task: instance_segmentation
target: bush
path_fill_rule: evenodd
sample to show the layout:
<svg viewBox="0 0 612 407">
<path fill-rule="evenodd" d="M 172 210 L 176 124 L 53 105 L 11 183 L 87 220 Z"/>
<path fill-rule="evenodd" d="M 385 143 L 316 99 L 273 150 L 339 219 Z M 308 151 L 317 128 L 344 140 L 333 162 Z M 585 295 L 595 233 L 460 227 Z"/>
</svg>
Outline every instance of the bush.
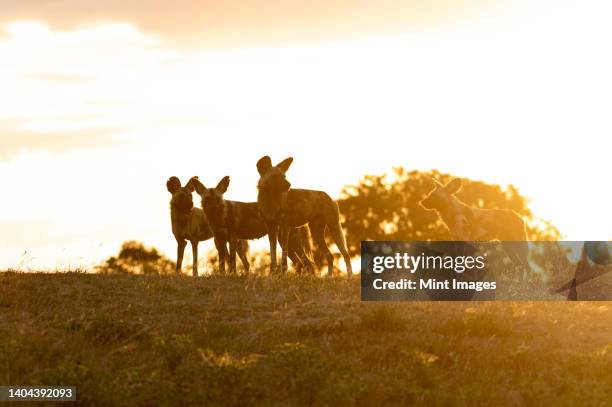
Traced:
<svg viewBox="0 0 612 407">
<path fill-rule="evenodd" d="M 147 248 L 143 243 L 134 241 L 128 241 L 123 244 L 119 253 L 116 257 L 112 256 L 102 264 L 96 267 L 96 271 L 100 273 L 118 273 L 133 274 L 156 275 L 168 275 L 175 272 L 175 263 L 161 254 L 154 248 Z"/>
</svg>

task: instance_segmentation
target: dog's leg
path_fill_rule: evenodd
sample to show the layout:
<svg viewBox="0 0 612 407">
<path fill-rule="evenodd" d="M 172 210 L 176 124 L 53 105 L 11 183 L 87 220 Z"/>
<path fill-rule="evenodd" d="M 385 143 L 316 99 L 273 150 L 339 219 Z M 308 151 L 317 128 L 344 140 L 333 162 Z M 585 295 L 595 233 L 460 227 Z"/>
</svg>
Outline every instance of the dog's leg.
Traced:
<svg viewBox="0 0 612 407">
<path fill-rule="evenodd" d="M 325 222 L 320 220 L 316 220 L 309 224 L 310 228 L 312 237 L 315 244 L 318 248 L 327 261 L 328 271 L 328 276 L 331 276 L 333 273 L 333 256 L 329 249 L 325 240 Z"/>
<path fill-rule="evenodd" d="M 281 273 L 287 273 L 288 269 L 288 261 L 287 256 L 288 258 L 289 235 L 292 228 L 285 226 L 280 227 L 279 239 L 282 251 L 280 270 Z"/>
<path fill-rule="evenodd" d="M 235 274 L 237 273 L 236 262 L 237 240 L 233 237 L 232 236 L 229 240 L 229 270 L 231 274 Z"/>
<path fill-rule="evenodd" d="M 219 271 L 221 274 L 225 274 L 225 265 L 227 254 L 227 249 L 226 244 L 224 240 L 219 238 L 215 238 L 214 241 L 216 247 L 218 252 L 219 267 Z"/>
<path fill-rule="evenodd" d="M 288 247 L 287 249 L 289 258 L 295 266 L 298 273 L 302 273 L 304 269 L 314 272 L 314 268 L 309 257 L 312 250 L 310 244 L 308 229 L 305 227 L 301 228 L 298 228 L 290 230 Z"/>
<path fill-rule="evenodd" d="M 248 251 L 249 247 L 248 245 L 248 241 L 244 240 L 239 240 L 237 243 L 237 252 L 238 256 L 240 259 L 246 274 L 248 275 L 250 272 L 250 266 L 248 256 Z"/>
<path fill-rule="evenodd" d="M 305 271 L 310 274 L 314 274 L 316 269 L 315 265 L 313 261 L 306 252 L 301 252 L 300 257 L 300 273 Z"/>
<path fill-rule="evenodd" d="M 304 253 L 300 251 L 293 250 L 291 243 L 291 236 L 287 255 L 292 262 L 296 270 L 296 273 L 301 274 L 304 270 L 307 264 L 307 260 Z"/>
<path fill-rule="evenodd" d="M 287 252 L 286 250 L 282 250 L 281 255 L 281 267 L 280 272 L 283 273 L 287 273 L 288 271 L 288 257 Z"/>
<path fill-rule="evenodd" d="M 308 249 L 310 243 L 307 239 L 309 238 L 307 233 L 302 233 L 301 227 L 296 229 L 292 229 L 289 233 L 289 244 L 287 248 L 287 255 L 295 267 L 298 274 L 301 274 L 305 267 L 308 267 L 310 263 L 308 257 L 309 250 Z"/>
<path fill-rule="evenodd" d="M 290 233 L 289 242 L 287 250 L 287 255 L 288 257 L 296 268 L 297 269 L 299 269 L 301 264 L 301 256 L 299 252 L 295 250 L 294 243 L 294 238 L 293 233 Z"/>
<path fill-rule="evenodd" d="M 198 241 L 192 241 L 194 240 L 191 241 L 193 256 L 193 277 L 197 277 L 198 275 Z"/>
<path fill-rule="evenodd" d="M 289 246 L 287 249 L 287 257 L 291 260 L 292 264 L 297 268 L 298 270 L 301 264 L 301 258 L 299 253 L 295 251 L 293 247 L 292 246 L 292 240 L 291 236 L 289 242 Z M 286 249 L 282 248 L 284 252 L 284 250 Z"/>
<path fill-rule="evenodd" d="M 277 237 L 277 232 L 278 230 L 277 225 L 270 225 L 268 228 L 268 234 L 270 246 L 270 262 L 271 260 L 270 270 L 271 274 L 276 273 L 276 268 L 277 264 L 276 259 Z"/>
<path fill-rule="evenodd" d="M 328 226 L 333 239 L 341 253 L 343 257 L 346 266 L 347 274 L 350 278 L 352 275 L 352 266 L 350 256 L 347 247 L 344 234 L 341 227 L 339 220 Z"/>
<path fill-rule="evenodd" d="M 177 255 L 176 272 L 179 273 L 181 272 L 184 253 L 187 243 L 187 241 L 183 240 L 178 240 L 177 238 Z"/>
</svg>

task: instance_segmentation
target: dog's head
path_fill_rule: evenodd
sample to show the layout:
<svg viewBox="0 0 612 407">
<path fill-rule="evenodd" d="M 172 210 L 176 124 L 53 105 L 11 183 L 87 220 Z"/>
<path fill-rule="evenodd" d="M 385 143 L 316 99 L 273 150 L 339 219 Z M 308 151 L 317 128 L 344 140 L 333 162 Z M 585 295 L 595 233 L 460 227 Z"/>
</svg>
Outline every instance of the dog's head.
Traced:
<svg viewBox="0 0 612 407">
<path fill-rule="evenodd" d="M 434 183 L 435 187 L 424 199 L 419 202 L 422 207 L 428 210 L 442 210 L 452 205 L 454 197 L 453 195 L 461 189 L 462 183 L 461 179 L 457 178 L 445 185 L 442 184 L 436 180 L 432 179 Z"/>
<path fill-rule="evenodd" d="M 257 163 L 257 169 L 260 175 L 260 178 L 258 184 L 258 189 L 264 191 L 274 193 L 282 193 L 288 191 L 292 184 L 286 179 L 286 173 L 293 161 L 292 157 L 287 158 L 273 167 L 271 159 L 269 156 L 263 156 Z"/>
<path fill-rule="evenodd" d="M 230 181 L 230 176 L 224 176 L 215 188 L 206 188 L 197 176 L 191 178 L 188 184 L 201 196 L 202 206 L 205 210 L 215 212 L 222 210 L 224 203 L 224 194 L 228 189 Z"/>
<path fill-rule="evenodd" d="M 173 176 L 167 180 L 166 186 L 168 191 L 172 194 L 171 207 L 177 211 L 185 213 L 190 211 L 194 207 L 192 193 L 194 189 L 190 189 L 189 184 L 182 188 L 180 180 L 177 177 Z"/>
</svg>

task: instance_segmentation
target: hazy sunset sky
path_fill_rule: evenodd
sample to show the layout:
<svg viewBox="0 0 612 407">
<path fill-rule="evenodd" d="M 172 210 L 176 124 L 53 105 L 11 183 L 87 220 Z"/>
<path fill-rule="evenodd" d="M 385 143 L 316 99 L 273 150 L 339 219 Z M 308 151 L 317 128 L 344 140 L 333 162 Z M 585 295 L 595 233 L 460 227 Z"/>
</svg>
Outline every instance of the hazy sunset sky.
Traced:
<svg viewBox="0 0 612 407">
<path fill-rule="evenodd" d="M 226 1 L 147 1 L 19 0 L 0 6 L 0 176 L 4 187 L 0 202 L 0 268 L 20 266 L 51 268 L 93 264 L 116 252 L 121 242 L 132 238 L 160 248 L 174 259 L 175 244 L 170 227 L 166 178 L 175 174 L 184 181 L 196 174 L 209 186 L 228 174 L 232 179 L 227 198 L 255 201 L 256 159 L 267 153 L 276 161 L 291 155 L 296 158 L 288 176 L 296 187 L 323 189 L 337 198 L 344 184 L 355 183 L 363 174 L 388 172 L 394 166 L 423 170 L 435 169 L 489 182 L 514 184 L 529 198 L 536 214 L 558 226 L 568 240 L 612 239 L 610 141 L 612 133 L 612 56 L 610 52 L 612 3 L 592 0 L 453 1 L 449 0 L 309 1 L 234 0 Z"/>
</svg>

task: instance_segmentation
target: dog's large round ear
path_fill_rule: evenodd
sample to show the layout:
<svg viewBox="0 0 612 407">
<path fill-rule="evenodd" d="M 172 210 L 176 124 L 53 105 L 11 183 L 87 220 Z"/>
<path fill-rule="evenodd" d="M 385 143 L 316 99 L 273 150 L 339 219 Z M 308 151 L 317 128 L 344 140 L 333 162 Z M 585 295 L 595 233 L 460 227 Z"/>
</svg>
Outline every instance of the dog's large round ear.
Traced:
<svg viewBox="0 0 612 407">
<path fill-rule="evenodd" d="M 462 186 L 462 182 L 460 178 L 455 178 L 444 187 L 446 191 L 450 194 L 454 194 L 460 190 Z"/>
<path fill-rule="evenodd" d="M 272 162 L 270 157 L 268 156 L 264 156 L 258 160 L 257 164 L 256 164 L 259 174 L 263 176 L 272 166 Z"/>
<path fill-rule="evenodd" d="M 186 186 L 187 187 L 189 191 L 193 192 L 195 191 L 201 194 L 205 191 L 205 187 L 200 181 L 198 177 L 199 176 L 193 176 L 189 181 Z"/>
<path fill-rule="evenodd" d="M 175 176 L 171 176 L 167 181 L 166 185 L 169 192 L 173 194 L 181 188 L 181 183 L 179 179 Z"/>
<path fill-rule="evenodd" d="M 222 178 L 222 179 L 218 184 L 215 189 L 221 193 L 225 193 L 227 190 L 229 186 L 230 181 L 230 177 L 228 176 L 226 176 Z"/>
<path fill-rule="evenodd" d="M 280 169 L 284 172 L 286 172 L 289 168 L 291 165 L 293 161 L 293 157 L 289 157 L 287 158 L 276 165 L 276 167 Z"/>
</svg>

